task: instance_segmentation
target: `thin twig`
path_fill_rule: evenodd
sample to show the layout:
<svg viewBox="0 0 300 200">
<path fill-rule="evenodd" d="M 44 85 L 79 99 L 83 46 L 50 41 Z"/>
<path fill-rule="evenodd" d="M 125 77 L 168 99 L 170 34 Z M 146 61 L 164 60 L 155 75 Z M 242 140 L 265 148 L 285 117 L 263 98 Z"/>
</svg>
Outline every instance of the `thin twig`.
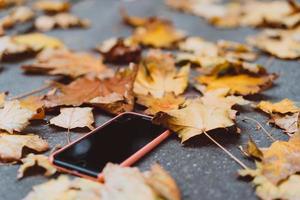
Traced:
<svg viewBox="0 0 300 200">
<path fill-rule="evenodd" d="M 42 92 L 42 91 L 47 89 L 51 87 L 51 85 L 50 84 L 46 84 L 42 86 L 41 87 L 25 93 L 9 98 L 9 100 L 15 100 L 23 98 L 37 93 Z"/>
<path fill-rule="evenodd" d="M 227 154 L 242 167 L 245 169 L 248 169 L 248 167 L 240 160 L 231 153 L 224 147 L 210 136 L 207 132 L 204 131 L 204 134 L 215 144 L 219 147 Z"/>
<path fill-rule="evenodd" d="M 256 120 L 252 118 L 246 116 L 245 115 L 244 120 L 249 120 L 255 122 L 263 131 L 272 141 L 276 141 L 276 139 L 260 124 L 262 123 L 260 123 Z"/>
<path fill-rule="evenodd" d="M 68 144 L 71 143 L 70 132 L 70 128 L 68 128 L 67 133 L 67 140 Z"/>
</svg>

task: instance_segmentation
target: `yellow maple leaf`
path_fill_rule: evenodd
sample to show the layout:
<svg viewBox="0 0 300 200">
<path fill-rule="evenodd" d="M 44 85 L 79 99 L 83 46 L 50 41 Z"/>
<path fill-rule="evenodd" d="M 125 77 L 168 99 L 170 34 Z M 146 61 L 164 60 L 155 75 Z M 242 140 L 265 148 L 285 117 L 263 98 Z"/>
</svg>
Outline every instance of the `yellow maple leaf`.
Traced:
<svg viewBox="0 0 300 200">
<path fill-rule="evenodd" d="M 267 101 L 263 101 L 259 102 L 259 103 L 256 107 L 265 112 L 269 114 L 274 113 L 279 113 L 283 114 L 300 112 L 300 108 L 296 105 L 294 104 L 296 103 L 288 99 L 284 99 L 279 102 L 274 103 Z"/>
</svg>

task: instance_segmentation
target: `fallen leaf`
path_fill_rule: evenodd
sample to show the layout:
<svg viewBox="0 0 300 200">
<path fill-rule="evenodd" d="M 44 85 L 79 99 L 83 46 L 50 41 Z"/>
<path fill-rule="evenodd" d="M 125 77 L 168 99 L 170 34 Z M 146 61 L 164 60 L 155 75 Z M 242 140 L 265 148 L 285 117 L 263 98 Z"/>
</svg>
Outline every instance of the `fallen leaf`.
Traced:
<svg viewBox="0 0 300 200">
<path fill-rule="evenodd" d="M 168 173 L 164 171 L 161 167 L 157 165 L 153 166 L 149 172 L 145 172 L 146 175 L 139 171 L 137 168 L 123 167 L 109 163 L 103 170 L 103 174 L 105 182 L 103 183 L 95 182 L 80 178 L 76 178 L 71 180 L 66 176 L 60 176 L 56 179 L 54 179 L 40 185 L 34 186 L 32 191 L 23 200 L 40 200 L 44 199 L 46 193 L 48 200 L 82 200 L 86 199 L 93 200 L 141 200 L 139 199 L 148 200 L 179 200 L 181 199 L 179 190 L 175 182 Z M 157 185 L 153 186 L 154 183 L 160 186 L 158 189 Z"/>
<path fill-rule="evenodd" d="M 113 38 L 106 40 L 102 43 L 96 47 L 96 50 L 100 52 L 103 55 L 105 63 L 106 62 L 121 64 L 127 64 L 132 62 L 136 63 L 140 61 L 142 51 L 139 45 L 133 44 L 131 44 L 128 40 L 120 38 Z"/>
<path fill-rule="evenodd" d="M 130 67 L 117 71 L 113 77 L 102 79 L 85 77 L 77 79 L 68 85 L 64 85 L 56 83 L 55 86 L 58 90 L 58 92 L 54 94 L 48 95 L 45 98 L 45 103 L 46 107 L 54 107 L 63 105 L 72 106 L 77 106 L 81 105 L 85 103 L 91 104 L 112 113 L 119 113 L 127 111 L 132 111 L 134 106 L 133 85 L 137 72 L 137 68 L 131 65 Z"/>
<path fill-rule="evenodd" d="M 1 29 L 6 29 L 11 28 L 17 24 L 26 22 L 32 19 L 34 16 L 35 15 L 31 8 L 24 6 L 19 6 L 21 7 L 17 7 L 11 11 L 8 15 L 1 18 L 0 21 L 0 25 Z"/>
<path fill-rule="evenodd" d="M 0 107 L 1 109 L 4 105 L 5 101 L 7 95 L 6 92 L 1 92 L 0 95 Z"/>
<path fill-rule="evenodd" d="M 0 7 L 1 9 L 6 8 L 12 6 L 16 6 L 20 5 L 24 3 L 24 0 L 1 0 L 0 3 Z"/>
<path fill-rule="evenodd" d="M 136 80 L 134 84 L 134 92 L 139 95 L 145 95 L 149 94 L 157 98 L 161 98 L 164 94 L 168 92 L 172 92 L 176 95 L 182 94 L 187 87 L 188 83 L 190 68 L 188 65 L 181 68 L 178 71 L 175 66 L 174 60 L 170 54 L 166 54 L 159 51 L 154 50 L 149 52 L 147 56 L 141 61 L 139 65 L 139 69 Z"/>
<path fill-rule="evenodd" d="M 86 28 L 90 26 L 90 21 L 86 19 L 81 19 L 78 17 L 72 14 L 68 13 L 60 13 L 53 16 L 43 15 L 45 16 L 39 16 L 35 21 L 35 27 L 37 30 L 45 32 L 53 29 L 56 27 L 64 29 L 66 29 L 74 27 L 79 27 Z"/>
<path fill-rule="evenodd" d="M 19 179 L 23 178 L 25 172 L 29 169 L 33 167 L 37 167 L 37 166 L 42 168 L 45 170 L 44 175 L 45 176 L 50 176 L 56 173 L 57 170 L 56 169 L 49 161 L 48 157 L 44 155 L 38 155 L 34 154 L 30 153 L 32 154 L 28 154 L 25 158 L 21 159 L 22 163 L 23 163 L 18 170 L 18 173 L 17 178 Z"/>
<path fill-rule="evenodd" d="M 158 164 L 153 164 L 149 172 L 146 172 L 146 180 L 147 182 L 157 194 L 164 199 L 169 200 L 180 200 L 181 196 L 180 191 L 176 183 L 172 177 Z"/>
<path fill-rule="evenodd" d="M 227 96 L 229 89 L 224 88 L 218 90 L 212 91 L 205 93 L 203 97 L 198 98 L 186 101 L 185 105 L 182 106 L 178 109 L 173 110 L 166 112 L 160 112 L 155 115 L 153 119 L 154 123 L 163 125 L 173 131 L 177 133 L 183 142 L 197 135 L 219 128 L 225 128 L 230 127 L 235 125 L 236 111 L 231 109 L 234 104 L 243 105 L 249 103 L 240 96 Z"/>
<path fill-rule="evenodd" d="M 249 139 L 247 143 L 246 148 L 243 149 L 243 153 L 248 157 L 253 157 L 257 159 L 262 159 L 263 157 L 263 152 L 258 148 L 256 144 L 250 136 Z"/>
<path fill-rule="evenodd" d="M 95 128 L 91 125 L 94 123 L 94 119 L 92 111 L 92 108 L 86 107 L 80 108 L 82 107 L 75 107 L 73 108 L 61 108 L 60 110 L 60 114 L 54 118 L 50 119 L 50 124 L 52 124 L 69 130 L 75 128 L 79 128 L 88 127 L 91 131 Z"/>
<path fill-rule="evenodd" d="M 289 30 L 273 29 L 266 30 L 262 32 L 255 36 L 252 36 L 248 37 L 248 43 L 267 53 L 268 53 L 282 59 L 295 59 L 300 57 L 300 41 L 299 39 L 300 29 L 299 27 L 294 29 Z"/>
<path fill-rule="evenodd" d="M 67 2 L 63 1 L 55 1 L 45 0 L 41 0 L 34 3 L 34 8 L 38 10 L 40 10 L 46 12 L 54 13 L 61 12 L 69 11 L 70 7 L 71 9 L 71 4 Z"/>
<path fill-rule="evenodd" d="M 161 98 L 157 98 L 153 97 L 150 95 L 137 95 L 138 99 L 137 98 L 137 103 L 141 105 L 145 106 L 148 108 L 143 112 L 146 114 L 150 115 L 154 115 L 159 112 L 161 111 L 166 112 L 172 110 L 177 109 L 185 102 L 185 98 L 181 96 L 176 96 L 172 93 L 165 93 L 165 95 Z"/>
<path fill-rule="evenodd" d="M 4 107 L 0 110 L 0 129 L 5 130 L 10 133 L 13 133 L 13 131 L 20 131 L 24 129 L 29 123 L 29 120 L 37 113 L 27 108 L 23 108 L 18 100 L 13 100 L 15 101 L 7 101 L 4 103 Z"/>
<path fill-rule="evenodd" d="M 295 113 L 300 112 L 300 108 L 292 101 L 288 99 L 284 99 L 279 102 L 274 103 L 267 101 L 263 101 L 259 102 L 259 103 L 256 107 L 261 110 L 269 114 L 276 113 L 284 114 L 291 113 Z"/>
<path fill-rule="evenodd" d="M 47 142 L 39 137 L 39 136 L 31 134 L 23 135 L 12 135 L 4 133 L 0 133 L 0 160 L 3 162 L 8 162 L 19 161 L 22 157 L 22 151 L 24 147 L 26 147 L 34 151 L 38 152 L 42 152 L 47 151 L 49 147 Z"/>
<path fill-rule="evenodd" d="M 130 38 L 134 44 L 135 43 L 140 44 L 145 46 L 149 46 L 157 48 L 173 48 L 175 43 L 181 40 L 185 37 L 185 33 L 181 30 L 177 30 L 170 21 L 156 18 L 148 18 L 143 19 L 138 17 L 127 16 L 125 19 L 123 14 L 123 20 L 126 23 L 136 27 L 131 37 Z"/>
<path fill-rule="evenodd" d="M 230 93 L 233 94 L 246 95 L 255 94 L 260 92 L 272 86 L 273 82 L 278 76 L 275 74 L 268 74 L 264 68 L 260 66 L 248 64 L 244 64 L 233 62 L 233 64 L 223 65 L 216 66 L 211 69 L 210 75 L 201 75 L 196 78 L 196 88 L 202 91 L 200 92 L 213 90 L 221 88 L 230 88 Z"/>
<path fill-rule="evenodd" d="M 253 182 L 252 180 L 253 183 L 256 187 L 256 193 L 261 199 L 266 200 L 275 200 L 279 199 L 292 200 L 296 200 L 300 196 L 299 189 L 300 180 L 300 176 L 296 174 L 294 174 L 290 176 L 286 179 L 281 182 L 277 185 L 275 185 L 271 182 L 264 176 L 262 174 L 261 164 L 258 162 L 256 163 L 257 169 L 248 169 L 240 170 L 239 173 L 242 176 L 250 176 L 254 177 Z"/>
<path fill-rule="evenodd" d="M 31 110 L 31 111 L 37 113 L 31 118 L 34 119 L 44 119 L 45 117 L 44 103 L 40 96 L 30 96 L 28 97 L 23 99 L 19 101 L 22 108 L 25 108 Z"/>
<path fill-rule="evenodd" d="M 284 130 L 287 134 L 291 134 L 297 132 L 299 129 L 299 123 L 300 125 L 299 116 L 299 112 L 297 113 L 283 115 L 279 114 L 271 114 L 271 117 L 270 122 L 275 124 L 276 125 L 280 128 Z"/>
<path fill-rule="evenodd" d="M 48 49 L 41 52 L 37 57 L 35 63 L 27 65 L 23 65 L 22 68 L 27 72 L 43 73 L 47 73 L 53 75 L 57 75 L 59 74 L 74 77 L 74 78 L 83 75 L 87 74 L 92 73 L 96 74 L 106 72 L 107 68 L 103 63 L 101 58 L 92 55 L 88 53 L 80 52 L 73 52 L 69 50 L 65 49 L 58 49 L 56 50 Z"/>
</svg>

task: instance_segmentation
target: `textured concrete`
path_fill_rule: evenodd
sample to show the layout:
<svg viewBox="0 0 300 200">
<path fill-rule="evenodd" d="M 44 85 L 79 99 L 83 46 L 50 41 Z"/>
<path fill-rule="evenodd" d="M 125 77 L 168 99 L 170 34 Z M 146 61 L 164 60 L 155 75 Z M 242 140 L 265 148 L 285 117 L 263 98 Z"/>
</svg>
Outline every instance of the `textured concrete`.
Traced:
<svg viewBox="0 0 300 200">
<path fill-rule="evenodd" d="M 190 200 L 219 200 L 228 199 L 235 200 L 244 199 L 251 200 L 256 198 L 251 184 L 239 179 L 236 171 L 241 168 L 221 150 L 204 137 L 200 136 L 183 146 L 176 137 L 171 138 L 137 164 L 140 168 L 147 169 L 154 162 L 159 162 L 175 177 L 182 191 L 183 199 Z M 77 29 L 71 30 L 56 30 L 49 33 L 60 38 L 71 48 L 81 50 L 89 50 L 102 40 L 114 36 L 127 36 L 131 30 L 121 24 L 118 12 L 121 2 L 114 0 L 87 0 L 83 1 L 75 1 L 73 12 L 80 16 L 89 18 L 92 22 L 92 29 L 84 30 Z M 156 15 L 168 18 L 174 21 L 177 27 L 185 30 L 191 35 L 199 35 L 210 40 L 227 39 L 242 42 L 247 35 L 255 33 L 254 29 L 243 28 L 232 30 L 219 30 L 208 25 L 202 20 L 197 17 L 179 13 L 170 10 L 159 0 L 141 0 L 132 2 L 126 1 L 125 5 L 132 14 L 149 16 Z M 260 113 L 254 111 L 250 108 L 245 108 L 237 120 L 242 132 L 241 136 L 228 132 L 215 132 L 210 134 L 235 155 L 248 165 L 253 166 L 252 162 L 244 158 L 238 150 L 238 146 L 246 143 L 249 133 L 260 146 L 266 146 L 271 143 L 262 131 L 256 131 L 256 125 L 251 122 L 244 123 L 241 119 L 245 116 L 253 117 L 263 123 L 268 131 L 272 132 L 275 138 L 286 140 L 286 136 L 277 129 L 266 125 L 267 117 Z M 296 81 L 300 77 L 299 62 L 275 60 L 268 70 L 279 74 L 280 76 L 275 87 L 250 99 L 255 100 L 267 99 L 276 101 L 286 97 L 300 101 L 300 89 Z M 8 166 L 0 166 L 0 200 L 20 200 L 31 190 L 32 186 L 46 181 L 47 179 L 40 175 L 35 175 L 29 176 L 20 181 L 16 180 L 18 165 Z M 20 65 L 32 60 L 27 60 L 23 62 L 11 63 L 3 63 L 4 68 L 0 76 L 0 91 L 10 91 L 12 96 L 37 88 L 46 80 L 54 77 L 26 75 L 21 72 Z M 64 130 L 52 127 L 45 122 L 31 125 L 26 131 L 36 133 L 47 139 L 53 147 L 59 144 L 63 145 L 67 141 Z M 96 125 L 100 125 L 110 117 L 98 110 L 95 114 L 97 119 Z M 258 62 L 264 64 L 269 56 L 262 56 Z M 73 133 L 73 138 L 80 136 L 84 131 Z"/>
</svg>

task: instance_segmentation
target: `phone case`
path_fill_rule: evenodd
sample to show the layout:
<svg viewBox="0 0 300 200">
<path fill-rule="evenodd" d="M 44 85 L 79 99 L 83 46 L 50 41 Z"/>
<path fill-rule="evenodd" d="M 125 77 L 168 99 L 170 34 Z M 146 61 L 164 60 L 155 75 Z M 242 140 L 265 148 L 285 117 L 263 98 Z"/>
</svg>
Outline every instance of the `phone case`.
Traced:
<svg viewBox="0 0 300 200">
<path fill-rule="evenodd" d="M 58 166 L 54 164 L 54 156 L 83 138 L 88 137 L 89 135 L 94 133 L 105 126 L 119 117 L 120 117 L 125 114 L 133 114 L 138 116 L 150 118 L 151 119 L 149 116 L 137 113 L 131 112 L 124 112 L 111 119 L 95 129 L 91 131 L 85 135 L 79 138 L 67 145 L 51 154 L 49 157 L 50 163 L 55 166 L 55 167 L 61 171 L 65 172 L 81 177 L 89 179 L 94 181 L 98 181 L 102 182 L 103 178 L 102 173 L 98 174 L 97 178 L 83 174 L 80 173 L 76 171 L 71 170 Z M 171 132 L 167 130 L 154 139 L 135 153 L 128 158 L 119 165 L 126 167 L 132 165 L 136 162 L 157 146 L 167 138 L 170 136 Z"/>
</svg>

